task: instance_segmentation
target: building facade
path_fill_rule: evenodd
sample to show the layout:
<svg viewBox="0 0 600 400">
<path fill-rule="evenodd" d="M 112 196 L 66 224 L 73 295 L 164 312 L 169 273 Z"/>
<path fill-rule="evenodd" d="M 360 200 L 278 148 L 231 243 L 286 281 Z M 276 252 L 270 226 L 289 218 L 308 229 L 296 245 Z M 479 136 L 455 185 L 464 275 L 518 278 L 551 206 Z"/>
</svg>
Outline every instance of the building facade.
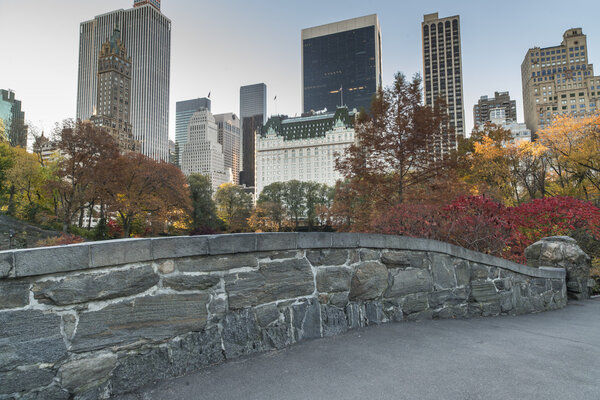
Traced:
<svg viewBox="0 0 600 400">
<path fill-rule="evenodd" d="M 290 118 L 279 116 L 271 117 L 256 140 L 256 196 L 258 197 L 265 186 L 275 182 L 284 182 L 292 180 L 307 181 L 322 183 L 332 186 L 342 177 L 335 169 L 335 153 L 341 153 L 354 142 L 355 137 L 354 126 L 354 112 L 349 112 L 347 107 L 337 108 L 336 113 L 327 113 L 319 114 L 308 117 Z"/>
<path fill-rule="evenodd" d="M 0 119 L 2 120 L 4 125 L 6 138 L 12 146 L 27 147 L 28 126 L 25 123 L 25 114 L 22 110 L 22 104 L 20 100 L 17 100 L 13 91 L 9 90 L 0 89 Z"/>
<path fill-rule="evenodd" d="M 103 128 L 114 138 L 122 152 L 135 151 L 139 150 L 139 143 L 133 137 L 130 119 L 131 99 L 131 58 L 127 56 L 127 51 L 120 38 L 121 36 L 119 28 L 115 27 L 111 38 L 103 44 L 99 54 L 98 63 L 98 79 L 96 111 L 91 120 L 95 125 Z"/>
<path fill-rule="evenodd" d="M 327 110 L 334 112 L 338 106 L 346 105 L 351 109 L 370 109 L 372 97 L 382 85 L 381 31 L 377 14 L 360 17 L 310 28 L 303 29 L 301 34 L 302 62 L 303 112 Z"/>
<path fill-rule="evenodd" d="M 560 45 L 542 48 L 535 47 L 528 50 L 521 66 L 525 123 L 535 137 L 536 132 L 552 123 L 553 116 L 560 114 L 567 114 L 576 117 L 582 117 L 597 113 L 599 109 L 600 93 L 600 76 L 594 76 L 593 65 L 588 62 L 587 43 L 586 36 L 582 32 L 582 28 L 574 28 L 566 31 L 563 35 L 563 40 Z"/>
<path fill-rule="evenodd" d="M 425 104 L 434 107 L 439 99 L 443 100 L 447 106 L 449 115 L 449 121 L 452 131 L 443 134 L 441 138 L 436 138 L 433 149 L 435 158 L 442 157 L 457 147 L 457 137 L 465 134 L 463 91 L 462 56 L 460 29 L 460 19 L 458 15 L 439 19 L 438 13 L 424 15 L 422 26 L 422 33 Z"/>
<path fill-rule="evenodd" d="M 129 55 L 132 59 L 130 116 L 134 139 L 140 143 L 140 152 L 154 159 L 168 161 L 169 154 L 168 139 L 171 26 L 171 21 L 161 13 L 159 0 L 136 1 L 135 7 L 127 10 L 118 10 L 97 16 L 93 20 L 81 22 L 80 29 L 77 106 L 76 118 L 83 120 L 90 119 L 97 107 L 98 69 L 98 58 L 102 45 L 111 35 L 116 22 L 120 21 L 121 39 Z"/>
<path fill-rule="evenodd" d="M 193 173 L 198 173 L 208 176 L 211 182 L 213 194 L 220 185 L 231 180 L 226 171 L 223 151 L 223 147 L 218 140 L 218 128 L 213 115 L 206 109 L 201 109 L 193 114 L 188 125 L 188 135 L 186 143 L 183 146 L 181 165 L 182 172 L 187 176 Z"/>
<path fill-rule="evenodd" d="M 255 138 L 265 124 L 267 115 L 267 87 L 263 82 L 258 84 L 248 85 L 240 87 L 240 111 L 241 133 L 241 153 L 240 162 L 241 170 L 239 178 L 239 183 L 249 188 L 254 188 L 255 184 Z"/>
<path fill-rule="evenodd" d="M 510 119 L 506 117 L 506 112 L 504 107 L 498 107 L 490 110 L 490 118 L 489 122 L 493 124 L 497 125 L 506 130 L 510 131 L 514 142 L 531 142 L 531 132 L 524 123 L 518 123 L 517 121 Z"/>
<path fill-rule="evenodd" d="M 237 185 L 239 184 L 240 163 L 240 121 L 236 114 L 232 113 L 226 113 L 224 114 L 218 114 L 214 116 L 218 131 L 218 142 L 222 145 L 224 158 L 225 168 L 226 171 L 230 171 L 232 182 Z"/>
<path fill-rule="evenodd" d="M 188 127 L 189 122 L 193 114 L 197 111 L 204 109 L 211 111 L 211 100 L 208 98 L 199 98 L 176 102 L 176 116 L 175 139 L 176 148 L 177 154 L 176 158 L 177 164 L 175 164 L 180 166 L 181 154 L 183 147 L 187 141 Z"/>
<path fill-rule="evenodd" d="M 481 96 L 477 104 L 473 106 L 474 126 L 483 125 L 487 122 L 491 121 L 490 113 L 492 109 L 502 108 L 505 112 L 505 118 L 509 121 L 517 121 L 516 101 L 510 98 L 509 92 L 495 92 L 494 97 L 490 98 L 487 96 Z"/>
</svg>

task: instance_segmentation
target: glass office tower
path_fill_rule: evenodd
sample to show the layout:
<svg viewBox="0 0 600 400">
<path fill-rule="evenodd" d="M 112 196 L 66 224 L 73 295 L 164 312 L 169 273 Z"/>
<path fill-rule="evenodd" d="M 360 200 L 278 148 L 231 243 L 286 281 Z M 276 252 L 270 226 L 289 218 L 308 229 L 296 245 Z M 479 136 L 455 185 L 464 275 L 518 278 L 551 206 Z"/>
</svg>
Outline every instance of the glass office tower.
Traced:
<svg viewBox="0 0 600 400">
<path fill-rule="evenodd" d="M 334 113 L 338 106 L 347 105 L 350 109 L 363 107 L 368 110 L 373 96 L 382 84 L 381 68 L 381 33 L 377 14 L 361 17 L 302 30 L 302 60 L 303 112 L 326 110 Z"/>
<path fill-rule="evenodd" d="M 266 121 L 267 107 L 267 87 L 263 82 L 258 84 L 248 85 L 240 87 L 240 110 L 241 132 L 241 161 L 242 170 L 240 174 L 240 184 L 250 187 L 255 187 L 255 133 L 262 127 Z"/>
</svg>

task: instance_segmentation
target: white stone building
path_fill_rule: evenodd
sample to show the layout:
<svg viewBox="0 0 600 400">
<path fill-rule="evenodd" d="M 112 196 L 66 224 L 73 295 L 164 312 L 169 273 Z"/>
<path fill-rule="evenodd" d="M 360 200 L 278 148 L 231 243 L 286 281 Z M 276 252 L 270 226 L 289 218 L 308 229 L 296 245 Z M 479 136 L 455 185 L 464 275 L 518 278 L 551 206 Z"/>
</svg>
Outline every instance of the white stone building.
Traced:
<svg viewBox="0 0 600 400">
<path fill-rule="evenodd" d="M 345 107 L 339 107 L 335 113 L 328 113 L 296 118 L 290 118 L 278 116 L 270 118 L 266 124 L 261 135 L 256 137 L 256 196 L 258 197 L 265 186 L 275 182 L 284 182 L 293 180 L 318 182 L 333 186 L 343 177 L 335 169 L 335 153 L 341 153 L 354 142 L 355 137 L 354 124 L 355 111 L 351 112 Z"/>
<path fill-rule="evenodd" d="M 189 122 L 187 140 L 183 147 L 181 165 L 181 169 L 186 176 L 193 173 L 197 173 L 209 176 L 212 184 L 213 194 L 221 184 L 231 181 L 231 176 L 226 171 L 222 144 L 218 142 L 218 129 L 213 115 L 205 108 L 194 113 Z"/>
<path fill-rule="evenodd" d="M 512 137 L 515 142 L 531 141 L 531 130 L 527 128 L 525 123 L 518 123 L 515 121 L 507 120 L 505 110 L 502 108 L 495 108 L 490 110 L 490 121 L 494 124 L 500 126 L 504 129 L 511 131 Z"/>
</svg>

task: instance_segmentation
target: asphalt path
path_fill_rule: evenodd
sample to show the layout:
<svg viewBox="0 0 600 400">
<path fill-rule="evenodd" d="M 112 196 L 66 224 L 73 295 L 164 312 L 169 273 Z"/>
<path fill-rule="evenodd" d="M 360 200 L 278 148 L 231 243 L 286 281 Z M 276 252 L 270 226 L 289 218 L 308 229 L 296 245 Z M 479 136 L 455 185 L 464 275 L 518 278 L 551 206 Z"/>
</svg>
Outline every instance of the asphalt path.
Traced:
<svg viewBox="0 0 600 400">
<path fill-rule="evenodd" d="M 501 317 L 464 320 L 442 320 L 388 324 L 351 331 L 344 335 L 301 343 L 284 350 L 255 355 L 213 366 L 183 377 L 150 385 L 131 395 L 117 397 L 121 400 L 243 399 L 247 400 L 294 399 L 433 399 L 437 400 L 552 399 L 600 400 L 600 297 L 584 302 L 570 302 L 566 308 L 556 311 L 513 317 Z"/>
</svg>

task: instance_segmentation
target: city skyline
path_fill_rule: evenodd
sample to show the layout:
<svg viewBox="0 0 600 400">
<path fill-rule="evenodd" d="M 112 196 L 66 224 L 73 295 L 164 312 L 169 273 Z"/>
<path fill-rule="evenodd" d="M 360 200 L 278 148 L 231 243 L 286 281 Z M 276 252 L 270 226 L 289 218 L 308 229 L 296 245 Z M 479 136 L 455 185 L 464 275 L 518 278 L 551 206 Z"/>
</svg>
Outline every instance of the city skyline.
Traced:
<svg viewBox="0 0 600 400">
<path fill-rule="evenodd" d="M 510 1 L 497 5 L 466 1 L 450 5 L 442 1 L 432 1 L 424 5 L 377 4 L 372 6 L 354 1 L 351 8 L 308 1 L 292 13 L 293 5 L 280 5 L 264 0 L 249 7 L 245 2 L 233 1 L 200 5 L 174 0 L 164 0 L 160 7 L 173 23 L 169 131 L 169 139 L 175 138 L 175 103 L 181 100 L 206 96 L 211 91 L 216 113 L 239 112 L 239 86 L 263 81 L 270 87 L 268 102 L 269 115 L 277 113 L 292 116 L 301 113 L 301 86 L 300 37 L 302 29 L 374 13 L 379 15 L 383 40 L 383 85 L 388 86 L 398 70 L 409 76 L 422 72 L 421 36 L 420 24 L 425 14 L 439 12 L 440 16 L 460 15 L 463 56 L 464 99 L 466 131 L 472 130 L 472 107 L 483 93 L 508 90 L 516 101 L 519 121 L 524 120 L 520 72 L 520 64 L 527 50 L 534 46 L 550 46 L 556 42 L 556 37 L 569 28 L 581 27 L 588 38 L 590 64 L 600 62 L 600 30 L 595 21 L 595 13 L 582 14 L 567 8 L 557 1 L 538 2 L 526 4 Z M 0 13 L 12 16 L 0 28 L 0 34 L 7 38 L 10 32 L 20 32 L 20 41 L 4 43 L 8 54 L 25 51 L 30 55 L 0 66 L 0 87 L 13 89 L 22 101 L 27 120 L 34 126 L 48 131 L 61 119 L 76 116 L 77 56 L 80 22 L 121 8 L 132 8 L 131 0 L 110 0 L 84 3 L 66 0 L 57 5 L 34 0 L 25 3 L 0 0 Z M 226 10 L 231 13 L 231 24 L 223 25 L 209 16 Z M 533 11 L 542 19 L 546 17 L 552 23 L 536 25 L 536 29 L 530 29 L 529 17 Z M 509 20 L 511 29 L 500 41 L 494 31 L 505 29 Z M 60 62 L 45 62 L 57 53 L 61 55 Z M 44 36 L 35 33 L 50 30 L 54 33 Z M 214 58 L 207 62 L 205 54 L 211 54 Z M 207 51 L 193 53 L 200 46 Z M 593 7 L 593 1 L 583 1 Z M 44 63 L 43 73 L 38 65 Z"/>
</svg>

